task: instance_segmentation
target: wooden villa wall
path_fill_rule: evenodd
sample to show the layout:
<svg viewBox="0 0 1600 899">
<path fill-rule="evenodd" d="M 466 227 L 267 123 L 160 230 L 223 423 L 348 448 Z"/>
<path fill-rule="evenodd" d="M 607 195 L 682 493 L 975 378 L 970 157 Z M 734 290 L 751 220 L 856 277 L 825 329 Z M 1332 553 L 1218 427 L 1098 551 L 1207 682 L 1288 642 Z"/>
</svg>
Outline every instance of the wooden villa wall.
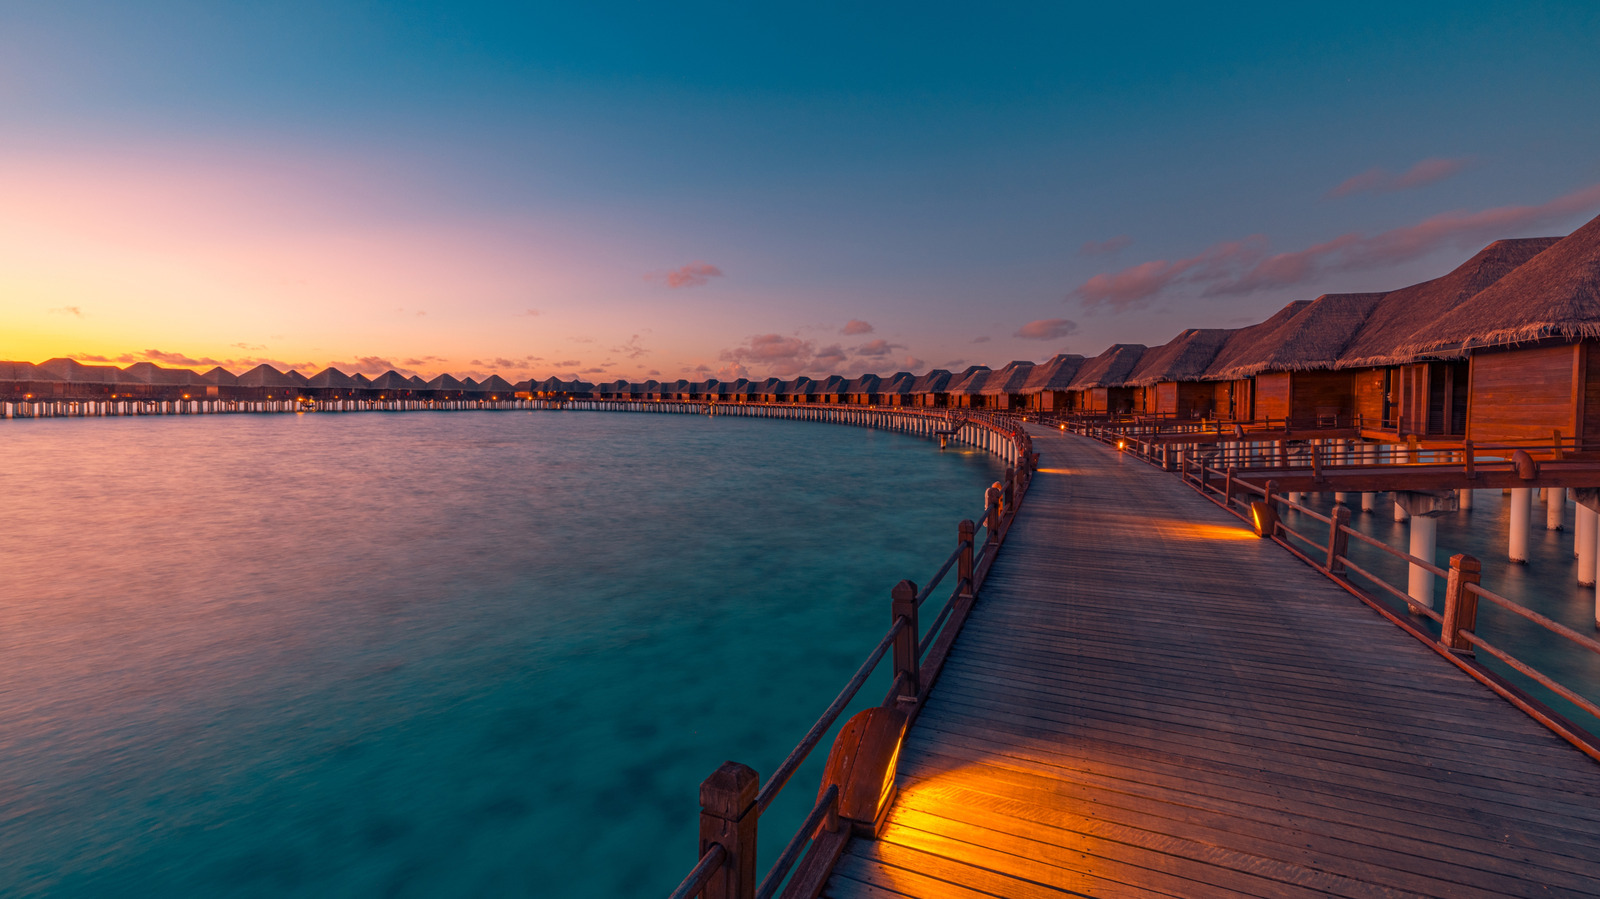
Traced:
<svg viewBox="0 0 1600 899">
<path fill-rule="evenodd" d="M 1334 418 L 1341 427 L 1353 424 L 1355 413 L 1355 402 L 1352 376 L 1350 372 L 1338 371 L 1305 371 L 1294 373 L 1291 378 L 1290 418 L 1297 422 L 1311 422 L 1324 423 Z"/>
<path fill-rule="evenodd" d="M 1558 429 L 1565 436 L 1574 435 L 1583 416 L 1580 410 L 1585 391 L 1581 389 L 1584 356 L 1582 344 L 1474 353 L 1471 358 L 1467 437 L 1477 443 L 1492 443 L 1505 440 L 1550 439 Z M 1425 405 L 1427 393 L 1425 375 L 1419 393 Z"/>
<path fill-rule="evenodd" d="M 1292 389 L 1291 374 L 1286 371 L 1258 374 L 1255 379 L 1255 408 L 1254 417 L 1264 419 L 1286 419 L 1292 417 L 1291 400 Z"/>
<path fill-rule="evenodd" d="M 1385 369 L 1381 368 L 1351 370 L 1352 407 L 1354 412 L 1363 422 L 1367 429 L 1379 429 L 1383 427 Z"/>
</svg>

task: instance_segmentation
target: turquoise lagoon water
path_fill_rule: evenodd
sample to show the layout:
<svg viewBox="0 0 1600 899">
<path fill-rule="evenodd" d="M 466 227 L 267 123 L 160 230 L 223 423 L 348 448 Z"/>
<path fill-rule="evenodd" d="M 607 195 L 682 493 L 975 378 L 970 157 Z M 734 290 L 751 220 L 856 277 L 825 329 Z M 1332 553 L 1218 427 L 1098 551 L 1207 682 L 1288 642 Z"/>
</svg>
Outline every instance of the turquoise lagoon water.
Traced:
<svg viewBox="0 0 1600 899">
<path fill-rule="evenodd" d="M 0 501 L 0 893 L 21 896 L 649 896 L 667 893 L 694 862 L 698 783 L 726 758 L 771 773 L 889 625 L 888 590 L 901 577 L 926 578 L 952 548 L 957 520 L 975 516 L 998 469 L 989 458 L 902 435 L 809 423 L 665 415 L 489 412 L 22 421 L 0 424 Z M 790 834 L 815 797 L 821 752 L 765 819 L 763 867 Z"/>
</svg>

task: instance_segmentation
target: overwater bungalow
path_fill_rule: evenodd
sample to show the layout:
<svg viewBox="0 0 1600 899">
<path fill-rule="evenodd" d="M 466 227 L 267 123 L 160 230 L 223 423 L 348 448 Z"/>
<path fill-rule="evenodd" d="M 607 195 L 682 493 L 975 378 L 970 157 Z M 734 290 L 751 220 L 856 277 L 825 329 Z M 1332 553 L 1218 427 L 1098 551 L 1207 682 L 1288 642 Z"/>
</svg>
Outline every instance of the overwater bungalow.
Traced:
<svg viewBox="0 0 1600 899">
<path fill-rule="evenodd" d="M 299 395 L 299 387 L 295 380 L 267 364 L 263 363 L 238 376 L 238 385 L 242 388 L 253 388 L 253 399 L 278 399 L 293 398 Z"/>
<path fill-rule="evenodd" d="M 377 391 L 380 399 L 396 399 L 411 398 L 414 394 L 414 387 L 406 378 L 394 370 L 390 370 L 377 377 L 372 381 L 371 388 Z"/>
<path fill-rule="evenodd" d="M 1001 369 L 993 372 L 985 380 L 980 392 L 983 407 L 999 411 L 1022 410 L 1026 408 L 1026 400 L 1023 392 L 1035 365 L 1030 361 L 1013 361 Z"/>
<path fill-rule="evenodd" d="M 340 399 L 348 397 L 355 385 L 351 378 L 338 369 L 330 367 L 310 377 L 303 393 L 316 399 Z"/>
<path fill-rule="evenodd" d="M 1134 412 L 1174 419 L 1198 419 L 1208 417 L 1215 409 L 1215 392 L 1211 385 L 1198 380 L 1233 332 L 1229 329 L 1187 329 L 1165 345 L 1148 350 L 1127 378 L 1127 385 L 1134 388 Z"/>
<path fill-rule="evenodd" d="M 913 389 L 917 380 L 915 375 L 909 372 L 902 371 L 894 374 L 885 379 L 881 388 L 881 402 L 885 405 L 900 407 L 914 405 Z"/>
<path fill-rule="evenodd" d="M 1083 414 L 1096 415 L 1122 415 L 1133 411 L 1135 389 L 1127 384 L 1127 380 L 1148 347 L 1141 344 L 1115 344 L 1097 356 L 1084 362 L 1068 386 L 1067 392 L 1073 395 L 1067 400 L 1070 406 Z"/>
<path fill-rule="evenodd" d="M 1339 357 L 1335 367 L 1351 372 L 1357 415 L 1367 436 L 1399 440 L 1411 435 L 1464 437 L 1467 423 L 1469 364 L 1465 358 L 1428 360 L 1402 351 L 1427 339 L 1447 315 L 1559 241 L 1558 237 L 1496 240 L 1448 274 L 1385 294 Z"/>
<path fill-rule="evenodd" d="M 1556 432 L 1600 445 L 1600 293 L 1600 221 L 1598 217 L 1520 265 L 1442 317 L 1398 350 L 1398 356 L 1427 362 L 1431 376 L 1437 363 L 1458 365 L 1466 359 L 1468 382 L 1465 437 L 1481 444 L 1510 440 L 1549 440 Z M 1427 396 L 1429 412 L 1442 402 L 1443 389 L 1430 385 L 1428 391 L 1415 390 L 1416 399 Z M 1416 421 L 1435 419 L 1413 410 Z M 1452 418 L 1456 401 L 1451 393 Z"/>
<path fill-rule="evenodd" d="M 914 405 L 929 408 L 942 408 L 950 406 L 948 388 L 954 377 L 947 369 L 934 369 L 917 378 L 911 389 L 911 398 Z"/>
<path fill-rule="evenodd" d="M 1242 386 L 1232 392 L 1235 402 L 1231 417 L 1235 421 L 1267 420 L 1286 421 L 1295 427 L 1351 427 L 1355 422 L 1354 384 L 1350 373 L 1333 368 L 1341 353 L 1385 293 L 1354 293 L 1350 294 L 1326 294 L 1301 306 L 1271 329 L 1253 333 L 1251 341 L 1223 359 L 1222 352 L 1207 370 L 1206 379 Z M 1235 347 L 1231 340 L 1223 352 Z"/>
<path fill-rule="evenodd" d="M 488 393 L 491 400 L 508 398 L 514 395 L 515 389 L 513 385 L 498 375 L 494 374 L 485 379 L 479 386 Z"/>
<path fill-rule="evenodd" d="M 877 405 L 880 400 L 883 383 L 881 378 L 875 374 L 864 374 L 847 382 L 842 390 L 843 402 L 855 405 Z"/>
<path fill-rule="evenodd" d="M 1069 386 L 1086 360 L 1080 354 L 1058 354 L 1045 362 L 1033 367 L 1022 390 L 1027 410 L 1037 412 L 1071 412 Z"/>
<path fill-rule="evenodd" d="M 962 372 L 952 377 L 947 389 L 950 406 L 954 408 L 968 408 L 979 409 L 983 408 L 982 389 L 992 370 L 987 366 L 975 365 L 969 367 Z"/>
</svg>

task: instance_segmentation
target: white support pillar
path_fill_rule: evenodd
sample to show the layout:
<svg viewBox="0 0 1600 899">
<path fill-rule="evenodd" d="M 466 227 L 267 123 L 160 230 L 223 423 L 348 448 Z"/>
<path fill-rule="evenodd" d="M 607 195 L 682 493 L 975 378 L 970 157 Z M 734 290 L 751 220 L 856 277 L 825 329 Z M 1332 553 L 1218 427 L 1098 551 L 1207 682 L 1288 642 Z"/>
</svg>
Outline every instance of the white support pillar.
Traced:
<svg viewBox="0 0 1600 899">
<path fill-rule="evenodd" d="M 1373 492 L 1363 492 L 1361 495 L 1361 511 L 1367 513 L 1371 513 L 1375 511 L 1377 494 Z"/>
<path fill-rule="evenodd" d="M 1525 564 L 1528 559 L 1528 550 L 1531 509 L 1532 491 L 1528 488 L 1512 488 L 1509 495 L 1510 509 L 1510 530 L 1508 554 L 1511 561 Z"/>
<path fill-rule="evenodd" d="M 1393 510 L 1393 520 L 1397 522 L 1404 522 L 1409 520 L 1410 516 L 1402 504 L 1399 500 L 1399 493 L 1393 494 L 1396 498 Z"/>
<path fill-rule="evenodd" d="M 1409 554 L 1429 564 L 1435 564 L 1437 544 L 1437 516 L 1455 511 L 1457 507 L 1457 493 L 1451 489 L 1434 493 L 1422 492 L 1400 492 L 1395 494 L 1397 506 L 1403 506 L 1409 515 Z M 1433 608 L 1435 576 L 1432 571 L 1414 562 L 1408 564 L 1408 596 L 1424 607 Z"/>
<path fill-rule="evenodd" d="M 1546 531 L 1563 531 L 1565 504 L 1565 490 L 1560 488 L 1545 488 L 1544 492 L 1547 505 L 1546 512 Z"/>
<path fill-rule="evenodd" d="M 1437 519 L 1430 515 L 1423 514 L 1412 516 L 1409 521 L 1410 542 L 1409 549 L 1410 555 L 1432 563 L 1435 558 L 1437 542 Z M 1435 577 L 1434 573 L 1414 563 L 1409 563 L 1408 595 L 1430 609 L 1433 605 Z"/>
<path fill-rule="evenodd" d="M 1474 491 L 1468 488 L 1464 488 L 1458 491 L 1460 507 L 1462 511 L 1470 511 L 1473 507 L 1473 501 Z"/>
<path fill-rule="evenodd" d="M 1575 528 L 1575 545 L 1578 561 L 1578 570 L 1577 581 L 1580 586 L 1594 586 L 1596 578 L 1596 565 L 1597 543 L 1596 526 L 1600 521 L 1600 514 L 1584 505 L 1578 505 L 1576 509 Z"/>
</svg>

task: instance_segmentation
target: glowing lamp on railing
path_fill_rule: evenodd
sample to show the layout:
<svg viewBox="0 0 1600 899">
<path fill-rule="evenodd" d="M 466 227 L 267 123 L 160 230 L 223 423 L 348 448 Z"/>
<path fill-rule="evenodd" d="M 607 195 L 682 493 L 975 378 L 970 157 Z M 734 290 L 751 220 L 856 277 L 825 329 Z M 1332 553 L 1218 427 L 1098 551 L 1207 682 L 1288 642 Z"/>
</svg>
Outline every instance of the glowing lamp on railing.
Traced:
<svg viewBox="0 0 1600 899">
<path fill-rule="evenodd" d="M 1250 504 L 1252 526 L 1258 537 L 1268 537 L 1274 535 L 1279 519 L 1276 509 L 1271 505 L 1261 501 L 1255 501 Z"/>
<path fill-rule="evenodd" d="M 1125 450 L 1126 446 L 1126 440 L 1119 439 L 1116 444 L 1116 448 L 1120 451 Z"/>
<path fill-rule="evenodd" d="M 874 707 L 858 713 L 846 722 L 833 743 L 819 790 L 819 797 L 832 785 L 838 786 L 839 818 L 850 825 L 858 836 L 874 839 L 878 836 L 895 793 L 895 775 L 899 752 L 907 724 L 906 713 L 894 708 Z"/>
</svg>

